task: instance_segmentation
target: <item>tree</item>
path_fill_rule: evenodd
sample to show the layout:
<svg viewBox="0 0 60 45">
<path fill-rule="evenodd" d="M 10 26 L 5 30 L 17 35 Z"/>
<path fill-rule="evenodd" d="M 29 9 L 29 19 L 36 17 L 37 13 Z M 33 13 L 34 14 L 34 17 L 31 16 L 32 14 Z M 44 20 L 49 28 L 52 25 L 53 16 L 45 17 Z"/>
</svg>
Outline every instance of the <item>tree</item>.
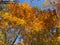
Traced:
<svg viewBox="0 0 60 45">
<path fill-rule="evenodd" d="M 8 44 L 12 45 L 10 44 L 14 45 L 14 43 L 16 40 L 19 34 L 20 35 L 21 34 L 23 39 L 24 39 L 23 43 L 24 41 L 24 44 L 33 45 L 46 45 L 46 44 L 50 45 L 54 45 L 56 41 L 57 40 L 53 40 L 56 39 L 56 35 L 55 37 L 56 34 L 52 31 L 55 29 L 56 25 L 56 16 L 55 11 L 47 10 L 41 11 L 39 7 L 32 7 L 28 4 L 25 2 L 21 4 L 19 3 L 13 3 L 7 4 L 8 10 L 9 11 L 2 11 L 1 17 L 2 19 L 0 21 L 0 28 L 4 30 L 4 32 L 9 40 L 8 40 L 7 44 Z"/>
</svg>

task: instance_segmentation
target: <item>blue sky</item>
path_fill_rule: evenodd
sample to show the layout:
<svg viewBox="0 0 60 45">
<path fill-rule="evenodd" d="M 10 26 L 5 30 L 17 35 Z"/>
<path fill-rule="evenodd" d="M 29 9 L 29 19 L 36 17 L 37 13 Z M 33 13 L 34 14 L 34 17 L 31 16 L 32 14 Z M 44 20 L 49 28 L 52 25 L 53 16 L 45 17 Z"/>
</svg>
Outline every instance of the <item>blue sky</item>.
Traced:
<svg viewBox="0 0 60 45">
<path fill-rule="evenodd" d="M 43 8 L 42 5 L 44 2 L 44 0 L 40 0 L 38 3 L 38 0 L 34 0 L 31 4 L 31 1 L 29 0 L 19 0 L 20 3 L 26 2 L 27 3 L 31 5 L 29 6 L 37 6 L 41 8 L 43 10 L 49 9 L 50 8 L 52 10 L 56 8 L 54 7 L 52 7 L 48 6 L 47 8 Z M 15 0 L 15 2 L 18 2 L 18 0 Z M 7 1 L 9 0 L 5 0 L 3 1 Z"/>
<path fill-rule="evenodd" d="M 18 35 L 18 36 L 14 44 L 16 44 L 20 42 L 22 38 L 22 35 Z"/>
<path fill-rule="evenodd" d="M 30 0 L 19 0 L 20 3 L 26 2 L 32 6 L 40 6 L 38 7 L 42 8 L 42 4 L 44 1 L 45 0 L 40 0 L 38 3 L 38 0 L 34 0 L 32 4 Z M 15 0 L 15 2 L 18 2 L 18 0 Z M 8 0 L 3 0 L 6 1 L 10 1 Z"/>
<path fill-rule="evenodd" d="M 28 0 L 23 1 L 25 0 L 20 0 L 20 4 L 21 3 L 25 2 L 31 5 L 32 6 L 39 6 L 42 10 L 42 5 L 44 1 L 45 0 L 40 0 L 39 2 L 36 0 L 34 0 L 31 4 L 31 2 L 32 1 Z"/>
<path fill-rule="evenodd" d="M 40 0 L 39 2 L 36 0 L 34 0 L 31 4 L 31 2 L 32 1 L 28 0 L 23 1 L 25 0 L 20 0 L 20 3 L 26 2 L 27 3 L 31 5 L 29 6 L 37 6 L 41 8 L 41 10 L 45 10 L 51 8 L 49 9 L 54 10 L 56 8 L 54 6 L 52 7 L 49 6 L 45 8 L 44 9 L 42 5 L 44 2 L 44 0 Z"/>
</svg>

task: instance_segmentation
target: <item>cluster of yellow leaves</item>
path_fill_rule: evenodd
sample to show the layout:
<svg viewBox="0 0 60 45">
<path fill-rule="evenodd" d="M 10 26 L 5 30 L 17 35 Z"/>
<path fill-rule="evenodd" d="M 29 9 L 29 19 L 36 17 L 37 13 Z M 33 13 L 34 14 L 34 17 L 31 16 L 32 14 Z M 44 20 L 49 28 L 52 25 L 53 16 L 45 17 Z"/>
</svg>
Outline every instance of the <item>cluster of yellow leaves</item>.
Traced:
<svg viewBox="0 0 60 45">
<path fill-rule="evenodd" d="M 25 24 L 25 21 L 22 19 L 18 18 L 15 16 L 13 17 L 10 13 L 6 12 L 6 13 L 2 15 L 3 19 L 6 20 L 13 22 L 11 23 L 16 22 L 17 25 L 24 24 Z M 6 26 L 7 24 L 8 26 L 8 22 L 4 22 Z"/>
<path fill-rule="evenodd" d="M 22 2 L 22 7 L 24 7 L 24 9 L 30 10 L 31 9 L 30 5 L 24 2 L 23 4 Z"/>
<path fill-rule="evenodd" d="M 60 28 L 60 14 L 58 14 L 58 19 L 56 27 L 59 28 Z"/>
<path fill-rule="evenodd" d="M 6 45 L 4 35 L 2 31 L 0 31 L 0 42 L 2 45 Z"/>
<path fill-rule="evenodd" d="M 38 15 L 36 14 L 36 10 L 34 10 L 35 9 L 30 7 L 30 5 L 24 2 L 24 3 L 20 4 L 19 3 L 16 3 L 16 4 L 8 4 L 9 12 L 6 12 L 4 14 L 2 14 L 2 16 L 4 20 L 7 20 L 7 22 L 4 22 L 5 25 L 8 26 L 8 22 L 10 22 L 13 23 L 14 25 L 20 25 L 20 24 L 23 25 L 23 24 L 26 24 L 26 25 L 24 25 L 26 28 L 29 28 L 30 30 L 32 29 L 37 31 L 40 31 L 40 30 L 44 29 L 44 26 L 48 26 L 48 25 L 52 27 L 51 25 L 53 24 L 53 21 L 56 21 L 56 17 L 54 15 L 52 19 L 50 19 L 50 14 L 49 14 L 49 11 L 46 11 L 46 13 L 43 11 L 42 14 L 39 14 Z M 48 13 L 49 15 L 47 15 Z M 50 21 L 49 21 L 50 20 Z M 15 23 L 15 24 L 14 23 Z M 50 24 L 51 23 L 51 24 Z"/>
</svg>

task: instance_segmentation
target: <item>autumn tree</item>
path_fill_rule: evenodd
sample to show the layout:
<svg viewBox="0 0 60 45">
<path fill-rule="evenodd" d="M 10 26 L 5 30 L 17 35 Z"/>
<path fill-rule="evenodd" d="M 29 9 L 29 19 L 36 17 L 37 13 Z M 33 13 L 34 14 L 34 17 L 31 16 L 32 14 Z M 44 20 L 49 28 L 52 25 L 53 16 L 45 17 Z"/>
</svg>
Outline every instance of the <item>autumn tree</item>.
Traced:
<svg viewBox="0 0 60 45">
<path fill-rule="evenodd" d="M 39 7 L 35 6 L 36 7 L 31 7 L 30 5 L 25 2 L 21 4 L 19 3 L 11 3 L 6 5 L 8 9 L 8 11 L 2 11 L 0 19 L 0 28 L 4 30 L 4 31 L 7 35 L 6 35 L 8 39 L 12 38 L 9 42 L 9 39 L 7 44 L 11 44 L 14 45 L 14 43 L 16 40 L 19 34 L 20 35 L 21 33 L 23 40 L 24 38 L 24 44 L 33 45 L 46 45 L 48 42 L 48 45 L 53 45 L 51 44 L 56 45 L 52 42 L 55 41 L 56 42 L 54 39 L 56 38 L 52 38 L 55 36 L 55 32 L 53 35 L 53 30 L 55 29 L 56 25 L 56 13 L 54 9 L 54 11 L 48 10 L 41 11 Z M 12 35 L 8 35 L 8 33 L 9 31 L 12 32 L 11 30 L 14 30 L 14 32 Z M 18 31 L 18 34 L 14 33 L 17 32 Z"/>
</svg>

